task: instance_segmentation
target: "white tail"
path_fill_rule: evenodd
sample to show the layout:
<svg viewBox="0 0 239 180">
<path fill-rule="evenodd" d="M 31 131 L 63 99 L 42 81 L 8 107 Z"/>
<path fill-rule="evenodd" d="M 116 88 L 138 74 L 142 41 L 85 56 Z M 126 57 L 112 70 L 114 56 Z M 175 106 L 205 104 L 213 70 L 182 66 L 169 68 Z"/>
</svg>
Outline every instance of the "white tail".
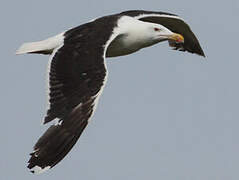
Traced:
<svg viewBox="0 0 239 180">
<path fill-rule="evenodd" d="M 64 32 L 53 37 L 48 38 L 48 39 L 36 42 L 31 42 L 22 44 L 18 50 L 17 49 L 16 54 L 32 53 L 43 52 L 51 52 L 56 48 L 63 44 L 64 42 Z"/>
</svg>

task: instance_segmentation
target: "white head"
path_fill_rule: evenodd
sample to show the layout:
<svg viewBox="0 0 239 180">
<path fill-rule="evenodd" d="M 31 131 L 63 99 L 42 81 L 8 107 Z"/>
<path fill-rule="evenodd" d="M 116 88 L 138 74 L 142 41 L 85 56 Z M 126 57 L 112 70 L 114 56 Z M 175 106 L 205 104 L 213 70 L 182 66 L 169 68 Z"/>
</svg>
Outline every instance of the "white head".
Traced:
<svg viewBox="0 0 239 180">
<path fill-rule="evenodd" d="M 183 43 L 184 41 L 184 39 L 182 35 L 175 33 L 171 31 L 165 27 L 159 24 L 143 22 L 145 26 L 143 32 L 144 30 L 143 36 L 149 40 L 150 40 L 156 43 L 166 40 L 171 40 L 175 41 L 179 43 Z"/>
<path fill-rule="evenodd" d="M 174 33 L 165 27 L 159 24 L 152 23 L 146 22 L 141 21 L 128 16 L 124 16 L 119 19 L 117 26 L 116 30 L 115 28 L 116 33 L 122 35 L 115 39 L 111 44 L 108 49 L 107 56 L 110 57 L 119 56 L 123 55 L 130 54 L 137 51 L 142 48 L 152 45 L 165 40 L 170 40 L 175 41 L 179 43 L 183 43 L 184 39 L 182 35 L 175 33 Z"/>
<path fill-rule="evenodd" d="M 182 35 L 175 33 L 174 33 L 165 27 L 159 24 L 145 22 L 126 16 L 124 16 L 119 20 L 118 25 L 121 29 L 121 33 L 126 35 L 123 40 L 125 41 L 125 46 L 132 46 L 139 49 L 145 47 L 150 46 L 159 42 L 166 40 L 170 40 L 175 41 L 179 43 L 183 43 L 184 39 Z"/>
</svg>

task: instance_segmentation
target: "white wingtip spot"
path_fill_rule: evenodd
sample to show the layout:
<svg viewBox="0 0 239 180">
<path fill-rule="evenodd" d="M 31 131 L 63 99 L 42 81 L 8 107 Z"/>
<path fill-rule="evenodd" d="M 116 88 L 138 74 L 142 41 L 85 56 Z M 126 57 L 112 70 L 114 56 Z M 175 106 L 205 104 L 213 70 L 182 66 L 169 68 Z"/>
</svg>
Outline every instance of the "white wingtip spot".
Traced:
<svg viewBox="0 0 239 180">
<path fill-rule="evenodd" d="M 54 125 L 57 126 L 61 126 L 63 121 L 62 119 L 56 118 L 54 121 Z"/>
<path fill-rule="evenodd" d="M 50 169 L 51 167 L 50 166 L 46 166 L 46 167 L 42 169 L 40 166 L 35 166 L 31 169 L 30 170 L 31 172 L 35 174 L 40 174 Z"/>
</svg>

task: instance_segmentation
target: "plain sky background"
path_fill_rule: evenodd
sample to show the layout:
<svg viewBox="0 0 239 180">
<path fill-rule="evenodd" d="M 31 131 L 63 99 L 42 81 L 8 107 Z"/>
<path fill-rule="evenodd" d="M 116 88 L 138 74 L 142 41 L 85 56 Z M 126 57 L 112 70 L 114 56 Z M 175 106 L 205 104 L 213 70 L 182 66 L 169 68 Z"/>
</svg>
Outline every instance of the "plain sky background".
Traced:
<svg viewBox="0 0 239 180">
<path fill-rule="evenodd" d="M 19 1 L 7 0 L 0 2 L 0 41 L 1 47 L 0 72 L 1 92 L 0 103 L 1 109 L 0 132 L 0 180 L 67 180 L 167 180 L 239 180 L 239 83 L 238 34 L 239 0 L 218 1 L 198 0 L 182 0 L 178 1 L 166 0 L 122 0 L 118 1 L 108 0 L 80 0 L 74 1 L 40 0 L 42 1 L 23 0 Z M 41 40 L 86 22 L 96 17 L 119 12 L 131 9 L 139 9 L 172 12 L 179 15 L 187 21 L 197 36 L 206 55 L 206 59 L 196 55 L 170 50 L 166 41 L 128 56 L 106 59 L 109 72 L 108 81 L 100 100 L 97 110 L 91 122 L 73 149 L 64 160 L 51 170 L 39 175 L 32 175 L 26 167 L 32 147 L 48 126 L 42 126 L 41 122 L 46 112 L 46 68 L 48 61 L 48 56 L 38 55 L 27 55 L 15 56 L 15 50 L 24 42 Z"/>
</svg>

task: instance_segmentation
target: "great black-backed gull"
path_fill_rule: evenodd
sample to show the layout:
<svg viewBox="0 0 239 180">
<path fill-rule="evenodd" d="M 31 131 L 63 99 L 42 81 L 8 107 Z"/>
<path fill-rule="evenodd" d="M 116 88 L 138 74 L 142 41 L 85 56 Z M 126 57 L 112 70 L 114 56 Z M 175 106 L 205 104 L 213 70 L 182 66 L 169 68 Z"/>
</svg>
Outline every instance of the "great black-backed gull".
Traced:
<svg viewBox="0 0 239 180">
<path fill-rule="evenodd" d="M 168 13 L 137 10 L 127 11 L 117 14 L 102 17 L 42 41 L 37 42 L 25 43 L 17 50 L 16 54 L 32 53 L 47 54 L 51 54 L 49 62 L 49 108 L 46 116 L 44 120 L 44 124 L 54 120 L 58 122 L 49 127 L 35 145 L 29 161 L 28 168 L 34 173 L 39 173 L 51 168 L 64 158 L 74 145 L 87 125 L 95 110 L 99 98 L 107 79 L 107 71 L 105 61 L 105 57 L 112 57 L 130 54 L 139 50 L 142 48 L 147 47 L 162 41 L 168 40 L 170 46 L 177 50 L 189 52 L 204 56 L 203 51 L 196 37 L 188 25 L 183 19 L 176 15 Z"/>
</svg>

